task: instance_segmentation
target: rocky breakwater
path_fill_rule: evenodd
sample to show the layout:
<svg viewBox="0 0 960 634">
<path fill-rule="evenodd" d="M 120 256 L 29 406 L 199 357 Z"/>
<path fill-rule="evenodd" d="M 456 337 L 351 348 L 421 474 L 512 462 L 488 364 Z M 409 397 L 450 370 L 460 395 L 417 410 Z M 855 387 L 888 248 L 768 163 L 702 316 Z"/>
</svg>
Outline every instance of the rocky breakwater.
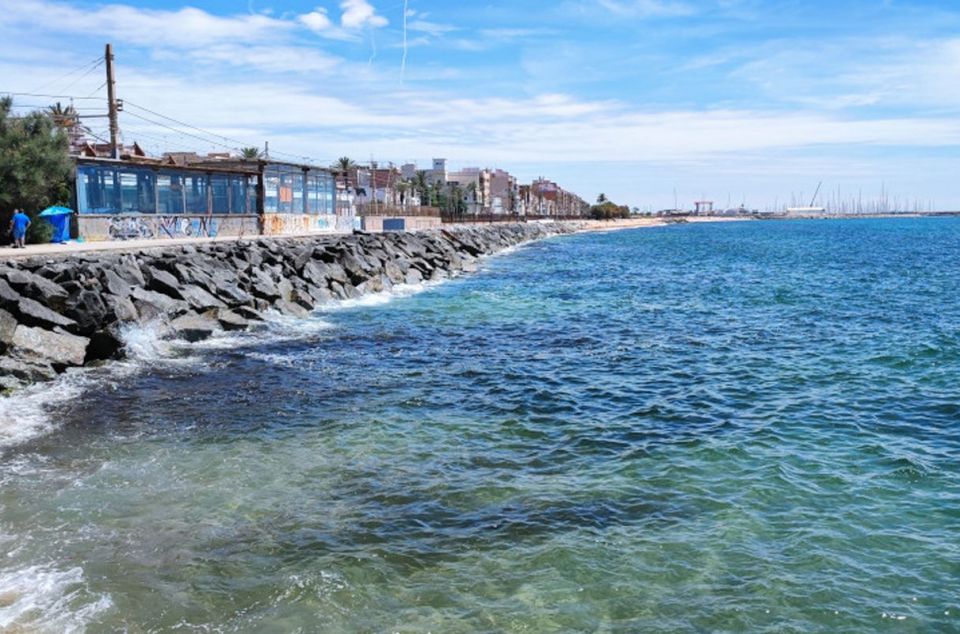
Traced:
<svg viewBox="0 0 960 634">
<path fill-rule="evenodd" d="M 384 291 L 398 284 L 413 284 L 475 269 L 476 259 L 523 242 L 574 231 L 574 226 L 562 224 L 513 224 L 450 228 L 433 232 L 372 234 L 227 242 L 162 247 L 135 251 L 91 252 L 53 258 L 21 258 L 0 265 L 0 391 L 14 390 L 31 383 L 48 380 L 69 369 L 120 358 L 125 354 L 123 330 L 131 325 L 152 324 L 168 337 L 197 341 L 221 331 L 242 330 L 268 318 L 271 312 L 303 317 L 323 303 Z"/>
</svg>

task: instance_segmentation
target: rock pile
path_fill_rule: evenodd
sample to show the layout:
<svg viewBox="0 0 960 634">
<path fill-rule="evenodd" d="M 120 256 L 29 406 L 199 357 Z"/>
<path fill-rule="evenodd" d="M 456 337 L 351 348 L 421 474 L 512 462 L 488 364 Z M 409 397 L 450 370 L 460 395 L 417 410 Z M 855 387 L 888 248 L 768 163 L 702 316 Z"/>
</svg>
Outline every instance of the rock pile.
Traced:
<svg viewBox="0 0 960 634">
<path fill-rule="evenodd" d="M 477 258 L 526 241 L 575 230 L 573 226 L 557 224 L 514 224 L 451 228 L 435 232 L 368 234 L 228 242 L 164 247 L 130 252 L 93 252 L 56 258 L 27 258 L 0 264 L 0 391 L 14 390 L 30 383 L 52 379 L 67 369 L 122 357 L 125 351 L 120 329 L 127 324 L 159 323 L 169 337 L 197 341 L 223 330 L 240 330 L 264 319 L 264 313 L 271 310 L 302 317 L 322 303 L 387 290 L 400 283 L 412 284 L 474 269 Z"/>
</svg>

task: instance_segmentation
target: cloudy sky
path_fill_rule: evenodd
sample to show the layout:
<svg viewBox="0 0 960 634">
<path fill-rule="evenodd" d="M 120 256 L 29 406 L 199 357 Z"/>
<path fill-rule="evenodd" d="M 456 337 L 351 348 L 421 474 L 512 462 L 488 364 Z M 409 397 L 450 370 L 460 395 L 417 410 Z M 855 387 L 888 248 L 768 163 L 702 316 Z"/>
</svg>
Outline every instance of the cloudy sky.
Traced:
<svg viewBox="0 0 960 634">
<path fill-rule="evenodd" d="M 432 156 L 448 158 L 452 166 L 499 166 L 527 181 L 542 174 L 592 200 L 600 191 L 617 201 L 644 208 L 672 207 L 705 196 L 719 204 L 764 207 L 806 201 L 821 180 L 828 197 L 878 196 L 882 189 L 903 205 L 960 209 L 960 185 L 956 177 L 960 142 L 960 3 L 944 0 L 489 0 L 479 2 L 427 0 L 221 0 L 187 3 L 182 0 L 0 0 L 0 93 L 13 93 L 22 108 L 46 106 L 52 99 L 35 95 L 73 95 L 82 113 L 103 112 L 103 68 L 95 64 L 108 40 L 116 49 L 119 95 L 127 105 L 120 121 L 125 142 L 137 140 L 149 150 L 220 150 L 269 141 L 274 156 L 328 164 L 343 154 L 360 161 L 428 162 Z M 93 131 L 106 137 L 105 119 L 89 119 Z"/>
</svg>

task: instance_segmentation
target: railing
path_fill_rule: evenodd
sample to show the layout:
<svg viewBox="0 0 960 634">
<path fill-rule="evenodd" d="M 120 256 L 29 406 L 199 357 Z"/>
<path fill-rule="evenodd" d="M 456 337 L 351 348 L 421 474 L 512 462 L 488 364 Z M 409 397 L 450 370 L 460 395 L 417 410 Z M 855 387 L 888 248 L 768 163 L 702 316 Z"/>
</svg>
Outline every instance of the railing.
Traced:
<svg viewBox="0 0 960 634">
<path fill-rule="evenodd" d="M 518 214 L 449 214 L 443 213 L 441 217 L 444 224 L 460 224 L 462 223 L 471 224 L 507 222 L 514 223 L 521 222 L 554 221 L 585 220 L 589 218 L 587 216 L 571 215 L 538 215 L 528 214 L 524 215 Z"/>
<path fill-rule="evenodd" d="M 356 215 L 361 217 L 370 216 L 401 217 L 399 216 L 414 217 L 436 217 L 441 215 L 441 211 L 439 208 L 426 206 L 401 206 L 367 203 L 355 204 Z"/>
</svg>

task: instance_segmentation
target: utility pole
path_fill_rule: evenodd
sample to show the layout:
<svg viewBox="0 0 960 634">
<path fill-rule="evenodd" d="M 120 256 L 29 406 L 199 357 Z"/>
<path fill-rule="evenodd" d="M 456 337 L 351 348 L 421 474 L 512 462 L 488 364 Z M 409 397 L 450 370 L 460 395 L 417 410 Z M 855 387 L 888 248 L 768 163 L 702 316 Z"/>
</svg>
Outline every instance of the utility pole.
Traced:
<svg viewBox="0 0 960 634">
<path fill-rule="evenodd" d="M 114 59 L 112 47 L 112 44 L 108 43 L 105 49 L 105 58 L 107 81 L 107 88 L 109 115 L 110 141 L 111 158 L 116 159 L 120 159 L 118 112 L 120 108 L 116 99 L 115 90 L 115 80 L 113 63 Z"/>
</svg>

